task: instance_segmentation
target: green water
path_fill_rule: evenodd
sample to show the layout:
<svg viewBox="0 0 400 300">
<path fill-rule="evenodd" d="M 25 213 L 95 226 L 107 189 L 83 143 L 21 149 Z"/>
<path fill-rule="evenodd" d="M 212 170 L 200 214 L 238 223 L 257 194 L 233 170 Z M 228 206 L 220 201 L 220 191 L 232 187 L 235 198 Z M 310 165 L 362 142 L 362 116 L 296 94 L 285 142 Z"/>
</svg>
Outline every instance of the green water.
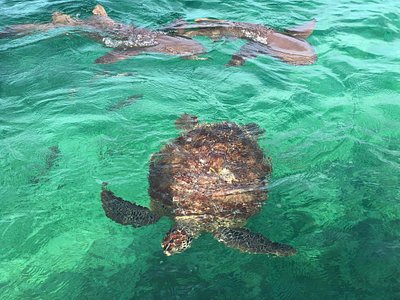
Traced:
<svg viewBox="0 0 400 300">
<path fill-rule="evenodd" d="M 96 65 L 93 60 L 110 50 L 76 33 L 58 35 L 53 32 L 0 41 L 0 299 L 194 299 L 400 299 L 400 103 L 400 3 L 393 1 L 208 1 L 119 1 L 102 2 L 115 20 L 155 28 L 179 18 L 212 17 L 268 24 L 279 29 L 300 24 L 315 17 L 319 22 L 310 40 L 320 57 L 315 65 L 302 67 L 291 66 L 266 56 L 251 60 L 238 69 L 223 66 L 244 42 L 231 40 L 214 43 L 204 37 L 199 39 L 209 50 L 207 61 L 191 61 L 160 55 L 144 55 L 111 65 Z M 285 258 L 245 254 L 225 247 L 207 234 L 195 240 L 191 248 L 180 255 L 165 258 L 159 245 L 172 222 L 165 218 L 153 225 L 137 229 L 116 224 L 104 216 L 99 195 L 102 181 L 107 181 L 116 194 L 145 206 L 149 205 L 147 174 L 149 156 L 178 134 L 173 121 L 184 112 L 196 114 L 201 121 L 213 122 L 227 120 L 243 123 L 256 122 L 267 131 L 259 142 L 266 154 L 273 158 L 274 170 L 267 204 L 259 214 L 250 220 L 248 227 L 278 241 L 291 244 L 299 250 L 297 256 Z M 23 1 L 1 0 L 0 28 L 12 24 L 48 21 L 52 12 L 58 10 L 86 18 L 96 1 Z M 130 105 L 114 111 L 106 109 L 136 93 L 144 96 Z M 58 145 L 60 155 L 52 154 L 50 148 Z"/>
</svg>

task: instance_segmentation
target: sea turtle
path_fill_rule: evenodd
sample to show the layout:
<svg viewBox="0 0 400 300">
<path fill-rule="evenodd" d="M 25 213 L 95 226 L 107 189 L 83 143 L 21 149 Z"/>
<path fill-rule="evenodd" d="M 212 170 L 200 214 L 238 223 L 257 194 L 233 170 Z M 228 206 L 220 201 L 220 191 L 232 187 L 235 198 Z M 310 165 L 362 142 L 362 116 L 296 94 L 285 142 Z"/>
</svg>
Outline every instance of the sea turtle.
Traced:
<svg viewBox="0 0 400 300">
<path fill-rule="evenodd" d="M 211 232 L 217 240 L 228 246 L 250 253 L 260 253 L 287 256 L 295 254 L 296 250 L 291 246 L 271 241 L 259 233 L 254 233 L 244 227 L 248 219 L 259 212 L 267 198 L 266 179 L 272 170 L 271 160 L 266 158 L 257 142 L 257 138 L 263 131 L 259 126 L 253 123 L 243 126 L 230 122 L 199 124 L 196 116 L 184 114 L 175 123 L 182 131 L 181 135 L 165 146 L 151 157 L 149 175 L 149 194 L 151 198 L 150 209 L 119 198 L 103 184 L 101 195 L 103 209 L 108 217 L 118 223 L 138 227 L 155 223 L 161 216 L 169 216 L 176 224 L 167 234 L 162 243 L 164 254 L 170 255 L 184 251 L 190 246 L 191 242 L 203 232 Z"/>
</svg>

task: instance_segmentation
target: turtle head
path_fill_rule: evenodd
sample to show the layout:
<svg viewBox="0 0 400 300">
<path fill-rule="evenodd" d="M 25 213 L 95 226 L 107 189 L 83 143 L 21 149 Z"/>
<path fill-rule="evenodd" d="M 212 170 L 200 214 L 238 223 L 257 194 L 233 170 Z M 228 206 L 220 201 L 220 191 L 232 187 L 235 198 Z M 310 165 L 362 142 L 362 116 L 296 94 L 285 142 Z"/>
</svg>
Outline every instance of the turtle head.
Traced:
<svg viewBox="0 0 400 300">
<path fill-rule="evenodd" d="M 170 256 L 174 254 L 183 252 L 190 247 L 192 240 L 196 237 L 193 232 L 188 228 L 183 226 L 177 225 L 168 232 L 162 243 L 163 251 L 165 255 Z"/>
</svg>

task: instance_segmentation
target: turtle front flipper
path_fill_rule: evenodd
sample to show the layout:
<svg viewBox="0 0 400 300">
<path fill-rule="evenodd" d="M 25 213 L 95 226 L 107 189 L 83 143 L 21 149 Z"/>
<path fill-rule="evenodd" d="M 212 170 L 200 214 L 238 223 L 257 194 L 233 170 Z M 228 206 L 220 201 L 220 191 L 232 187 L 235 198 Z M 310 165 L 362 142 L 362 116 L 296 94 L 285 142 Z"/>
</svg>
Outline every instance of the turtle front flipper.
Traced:
<svg viewBox="0 0 400 300">
<path fill-rule="evenodd" d="M 183 225 L 178 224 L 172 228 L 167 234 L 164 239 L 161 245 L 162 245 L 163 251 L 165 255 L 169 256 L 174 254 L 183 252 L 190 247 L 193 240 L 198 237 L 198 231 Z"/>
<path fill-rule="evenodd" d="M 295 254 L 297 250 L 291 246 L 275 242 L 273 242 L 262 235 L 258 233 L 254 233 L 247 229 L 243 228 L 228 228 L 224 227 L 219 229 L 214 234 L 215 238 L 219 241 L 223 243 L 227 246 L 238 249 L 244 252 L 259 254 L 271 254 L 279 256 L 290 256 Z"/>
<path fill-rule="evenodd" d="M 124 200 L 105 188 L 105 184 L 103 184 L 101 195 L 102 206 L 104 210 L 107 217 L 118 223 L 125 225 L 131 225 L 134 227 L 139 227 L 147 225 L 152 224 L 158 221 L 159 217 L 147 208 L 135 204 Z"/>
</svg>

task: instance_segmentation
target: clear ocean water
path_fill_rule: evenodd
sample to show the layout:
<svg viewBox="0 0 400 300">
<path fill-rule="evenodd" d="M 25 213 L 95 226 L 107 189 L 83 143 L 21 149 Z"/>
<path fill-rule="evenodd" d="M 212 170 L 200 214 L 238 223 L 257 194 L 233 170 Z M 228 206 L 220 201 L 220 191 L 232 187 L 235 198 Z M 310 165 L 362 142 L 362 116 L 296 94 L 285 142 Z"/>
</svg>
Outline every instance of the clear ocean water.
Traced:
<svg viewBox="0 0 400 300">
<path fill-rule="evenodd" d="M 258 57 L 237 68 L 224 66 L 244 41 L 227 39 L 219 42 L 198 38 L 209 50 L 207 61 L 192 61 L 156 54 L 140 56 L 111 65 L 95 65 L 94 60 L 110 50 L 78 33 L 50 32 L 0 41 L 0 299 L 400 299 L 400 2 L 351 0 L 275 1 L 185 1 L 165 0 L 131 1 L 101 1 L 113 18 L 121 22 L 156 28 L 179 18 L 211 17 L 266 24 L 281 29 L 301 24 L 313 18 L 319 19 L 316 30 L 308 40 L 315 48 L 319 58 L 316 64 L 309 66 L 291 66 L 267 56 Z M 255 122 L 267 131 L 259 141 L 266 154 L 273 158 L 274 169 L 267 205 L 246 226 L 273 239 L 293 245 L 300 250 L 296 256 L 285 258 L 245 254 L 225 247 L 207 234 L 196 240 L 187 252 L 171 257 L 163 256 L 160 243 L 172 222 L 165 218 L 153 225 L 137 229 L 116 224 L 104 216 L 100 201 L 101 181 L 107 181 L 116 194 L 145 206 L 149 205 L 147 173 L 149 157 L 179 133 L 174 126 L 175 119 L 184 112 L 197 115 L 202 122 L 233 121 L 243 124 Z M 0 28 L 13 24 L 49 21 L 52 12 L 58 10 L 83 18 L 88 17 L 95 1 L 0 0 Z M 117 109 L 115 104 L 142 93 L 142 98 Z"/>
</svg>

